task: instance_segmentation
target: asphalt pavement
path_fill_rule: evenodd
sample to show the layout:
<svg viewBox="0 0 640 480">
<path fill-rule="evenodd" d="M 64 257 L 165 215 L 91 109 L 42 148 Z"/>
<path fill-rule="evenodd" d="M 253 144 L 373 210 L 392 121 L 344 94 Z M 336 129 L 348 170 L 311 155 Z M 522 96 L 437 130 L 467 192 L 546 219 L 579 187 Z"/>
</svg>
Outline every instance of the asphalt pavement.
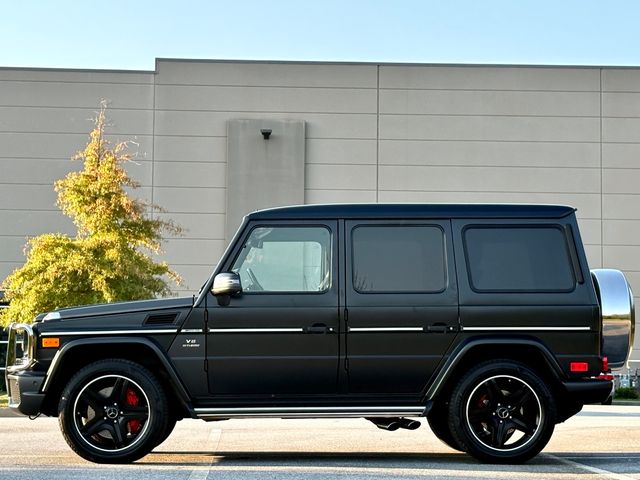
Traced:
<svg viewBox="0 0 640 480">
<path fill-rule="evenodd" d="M 40 418 L 33 421 L 20 417 L 0 418 L 0 444 L 4 452 L 0 457 L 0 478 L 17 480 L 156 479 L 210 480 L 219 479 L 306 479 L 319 480 L 341 478 L 357 480 L 400 479 L 521 479 L 640 480 L 640 406 L 614 406 L 587 406 L 582 413 L 557 427 L 553 438 L 543 453 L 524 465 L 485 465 L 438 442 L 425 423 L 419 430 L 387 432 L 362 419 L 282 420 L 277 419 L 241 420 L 207 423 L 196 420 L 180 421 L 171 437 L 153 452 L 135 464 L 119 466 L 97 465 L 82 460 L 69 449 L 58 430 L 56 418 Z"/>
</svg>

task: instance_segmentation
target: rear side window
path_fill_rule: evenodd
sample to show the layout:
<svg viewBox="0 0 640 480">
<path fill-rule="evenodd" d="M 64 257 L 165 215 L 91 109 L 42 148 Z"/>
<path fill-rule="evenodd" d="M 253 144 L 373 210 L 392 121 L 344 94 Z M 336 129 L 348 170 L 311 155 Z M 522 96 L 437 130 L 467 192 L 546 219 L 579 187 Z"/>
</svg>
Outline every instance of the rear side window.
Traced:
<svg viewBox="0 0 640 480">
<path fill-rule="evenodd" d="M 559 227 L 470 227 L 464 230 L 464 242 L 471 285 L 474 290 L 480 292 L 568 292 L 575 288 L 575 280 L 565 234 Z"/>
<path fill-rule="evenodd" d="M 440 227 L 434 226 L 358 226 L 352 232 L 353 280 L 354 289 L 360 293 L 432 293 L 444 291 L 446 284 L 445 252 L 444 233 Z"/>
</svg>

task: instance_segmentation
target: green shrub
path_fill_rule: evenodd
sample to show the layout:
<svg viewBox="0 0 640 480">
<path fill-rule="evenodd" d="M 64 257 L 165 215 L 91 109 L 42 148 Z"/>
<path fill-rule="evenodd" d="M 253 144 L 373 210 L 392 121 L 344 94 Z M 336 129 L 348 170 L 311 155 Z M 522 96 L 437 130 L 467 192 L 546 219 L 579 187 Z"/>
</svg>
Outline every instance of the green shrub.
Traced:
<svg viewBox="0 0 640 480">
<path fill-rule="evenodd" d="M 639 399 L 640 395 L 636 389 L 632 387 L 621 387 L 616 389 L 615 396 L 616 399 Z"/>
</svg>

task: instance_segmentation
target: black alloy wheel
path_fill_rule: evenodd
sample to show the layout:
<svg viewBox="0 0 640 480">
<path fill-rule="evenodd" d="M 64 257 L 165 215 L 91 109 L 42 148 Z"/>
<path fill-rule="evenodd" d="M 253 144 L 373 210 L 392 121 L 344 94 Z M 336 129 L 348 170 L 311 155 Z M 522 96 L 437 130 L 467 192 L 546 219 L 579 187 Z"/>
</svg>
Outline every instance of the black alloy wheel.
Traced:
<svg viewBox="0 0 640 480">
<path fill-rule="evenodd" d="M 118 463 L 134 461 L 147 454 L 157 445 L 160 438 L 168 429 L 167 401 L 162 388 L 151 372 L 139 365 L 125 360 L 103 360 L 87 366 L 71 379 L 61 399 L 59 410 L 59 421 L 65 439 L 74 451 L 87 460 L 99 463 Z"/>
<path fill-rule="evenodd" d="M 531 458 L 541 451 L 548 442 L 554 430 L 556 414 L 555 404 L 552 394 L 535 372 L 523 364 L 507 360 L 487 362 L 476 367 L 467 374 L 453 391 L 450 409 L 449 424 L 454 438 L 468 453 L 482 461 L 493 463 L 521 463 Z"/>
</svg>

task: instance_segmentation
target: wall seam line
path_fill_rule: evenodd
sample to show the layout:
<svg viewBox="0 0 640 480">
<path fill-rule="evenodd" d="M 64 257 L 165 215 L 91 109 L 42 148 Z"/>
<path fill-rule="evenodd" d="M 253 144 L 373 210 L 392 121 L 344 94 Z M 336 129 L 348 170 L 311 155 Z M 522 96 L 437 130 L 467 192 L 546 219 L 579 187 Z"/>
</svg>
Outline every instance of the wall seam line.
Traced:
<svg viewBox="0 0 640 480">
<path fill-rule="evenodd" d="M 376 203 L 380 202 L 379 201 L 379 193 L 380 189 L 379 176 L 380 160 L 379 162 L 380 140 L 380 66 L 378 63 L 376 73 L 376 86 L 377 84 L 376 93 L 376 159 Z"/>
<path fill-rule="evenodd" d="M 600 72 L 599 78 L 600 82 L 600 139 L 599 151 L 600 161 L 600 222 L 601 236 L 600 240 L 601 254 L 600 265 L 602 269 L 604 266 L 604 230 L 603 207 L 604 196 L 603 193 L 603 84 L 602 80 L 603 74 L 603 68 L 599 68 Z"/>
</svg>

